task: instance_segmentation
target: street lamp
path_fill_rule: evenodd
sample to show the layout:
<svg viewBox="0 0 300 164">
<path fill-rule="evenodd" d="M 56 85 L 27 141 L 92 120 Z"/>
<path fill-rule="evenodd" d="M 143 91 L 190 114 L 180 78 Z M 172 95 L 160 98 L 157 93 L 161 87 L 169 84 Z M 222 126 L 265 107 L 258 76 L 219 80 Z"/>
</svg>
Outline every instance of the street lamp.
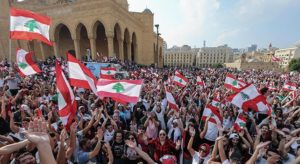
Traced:
<svg viewBox="0 0 300 164">
<path fill-rule="evenodd" d="M 156 47 L 157 55 L 156 53 L 157 59 L 155 62 L 157 62 L 158 67 L 159 65 L 159 54 L 158 47 L 159 47 L 158 43 L 159 35 L 160 35 L 159 30 L 159 24 L 156 24 L 155 27 L 156 27 L 157 35 L 157 42 Z"/>
</svg>

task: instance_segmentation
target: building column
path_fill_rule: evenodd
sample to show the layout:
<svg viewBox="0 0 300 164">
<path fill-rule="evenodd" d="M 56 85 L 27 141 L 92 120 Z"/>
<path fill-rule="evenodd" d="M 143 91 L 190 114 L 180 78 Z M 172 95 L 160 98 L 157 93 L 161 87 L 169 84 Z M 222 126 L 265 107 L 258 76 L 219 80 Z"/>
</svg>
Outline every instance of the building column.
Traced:
<svg viewBox="0 0 300 164">
<path fill-rule="evenodd" d="M 124 57 L 123 46 L 123 38 L 119 38 L 118 42 L 119 46 L 119 56 L 121 61 L 124 61 Z"/>
<path fill-rule="evenodd" d="M 96 47 L 96 39 L 94 38 L 89 38 L 90 42 L 91 53 L 93 61 L 95 58 L 96 60 L 96 52 L 97 54 L 96 50 L 97 52 Z"/>
<path fill-rule="evenodd" d="M 130 40 L 127 44 L 127 53 L 128 59 L 130 62 L 132 58 L 131 54 L 132 56 L 131 51 L 131 42 Z"/>
<path fill-rule="evenodd" d="M 57 59 L 58 56 L 58 43 L 54 41 L 52 42 L 53 44 L 54 54 Z"/>
<path fill-rule="evenodd" d="M 76 57 L 77 59 L 81 60 L 80 44 L 79 41 L 81 40 L 77 39 L 73 39 L 75 49 Z"/>
<path fill-rule="evenodd" d="M 42 60 L 45 61 L 46 57 L 45 59 L 45 54 L 44 47 L 42 42 L 39 42 L 40 48 L 41 48 Z"/>
<path fill-rule="evenodd" d="M 108 50 L 108 57 L 114 57 L 114 54 L 113 56 L 114 52 L 113 41 L 113 36 L 107 36 Z"/>
</svg>

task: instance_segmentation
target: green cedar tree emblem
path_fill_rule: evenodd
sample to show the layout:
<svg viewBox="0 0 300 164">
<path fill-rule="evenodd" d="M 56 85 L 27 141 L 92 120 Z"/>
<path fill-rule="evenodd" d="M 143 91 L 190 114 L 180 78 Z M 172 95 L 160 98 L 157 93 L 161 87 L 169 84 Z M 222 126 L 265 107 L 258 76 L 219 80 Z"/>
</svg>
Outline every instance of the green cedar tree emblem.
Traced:
<svg viewBox="0 0 300 164">
<path fill-rule="evenodd" d="M 233 86 L 237 86 L 238 84 L 238 83 L 235 79 L 232 83 Z"/>
<path fill-rule="evenodd" d="M 248 95 L 243 92 L 240 93 L 243 100 L 251 99 L 250 98 Z"/>
<path fill-rule="evenodd" d="M 30 32 L 34 32 L 34 29 L 38 29 L 38 25 L 35 20 L 30 20 L 26 22 L 24 26 L 28 28 L 29 28 L 29 30 Z"/>
<path fill-rule="evenodd" d="M 182 83 L 184 81 L 181 79 L 179 79 L 179 82 Z"/>
<path fill-rule="evenodd" d="M 239 126 L 242 127 L 246 127 L 246 124 L 243 122 L 239 122 Z"/>
<path fill-rule="evenodd" d="M 107 73 L 109 76 L 111 73 L 110 69 Z"/>
<path fill-rule="evenodd" d="M 27 64 L 22 62 L 19 62 L 18 65 L 21 69 L 25 69 L 27 66 Z"/>
<path fill-rule="evenodd" d="M 122 84 L 120 83 L 118 83 L 114 85 L 112 89 L 116 90 L 117 93 L 120 93 L 124 91 L 125 90 Z"/>
</svg>

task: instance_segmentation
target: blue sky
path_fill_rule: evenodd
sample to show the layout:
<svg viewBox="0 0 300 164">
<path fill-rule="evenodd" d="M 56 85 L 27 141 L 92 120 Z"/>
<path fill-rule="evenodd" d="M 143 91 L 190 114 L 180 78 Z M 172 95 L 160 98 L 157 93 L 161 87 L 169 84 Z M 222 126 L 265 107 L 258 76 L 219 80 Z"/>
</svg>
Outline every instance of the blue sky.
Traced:
<svg viewBox="0 0 300 164">
<path fill-rule="evenodd" d="M 207 46 L 216 46 L 226 44 L 234 48 L 244 48 L 254 43 L 261 47 L 268 47 L 269 43 L 276 47 L 282 48 L 294 46 L 295 42 L 300 40 L 300 0 L 128 0 L 130 11 L 143 11 L 147 6 L 154 14 L 154 22 L 160 24 L 160 31 L 163 37 L 167 42 L 169 47 L 176 45 L 180 46 L 186 44 L 191 46 L 201 47 L 204 39 Z"/>
</svg>

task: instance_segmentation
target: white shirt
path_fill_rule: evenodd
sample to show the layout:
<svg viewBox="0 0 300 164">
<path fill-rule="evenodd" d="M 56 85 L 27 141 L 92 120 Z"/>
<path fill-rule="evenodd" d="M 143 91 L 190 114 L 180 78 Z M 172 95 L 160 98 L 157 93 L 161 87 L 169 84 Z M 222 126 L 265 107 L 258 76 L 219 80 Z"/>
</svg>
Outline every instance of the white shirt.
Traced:
<svg viewBox="0 0 300 164">
<path fill-rule="evenodd" d="M 210 159 L 210 155 L 205 156 L 207 157 L 202 158 L 200 157 L 199 152 L 195 151 L 194 156 L 193 154 L 193 159 L 192 164 L 199 164 L 201 158 L 202 159 L 204 160 L 203 164 L 206 164 L 209 159 Z"/>
<path fill-rule="evenodd" d="M 208 121 L 208 126 L 207 131 L 204 137 L 206 139 L 210 141 L 215 141 L 218 135 L 218 129 L 215 123 L 209 122 Z"/>
<path fill-rule="evenodd" d="M 155 113 L 160 123 L 162 129 L 166 129 L 166 125 L 164 119 L 164 115 L 165 111 L 164 108 L 161 107 L 161 111 L 158 113 L 156 110 L 156 105 L 153 109 L 153 110 Z"/>
<path fill-rule="evenodd" d="M 176 143 L 176 142 L 180 137 L 181 136 L 181 132 L 179 128 L 177 127 L 175 128 L 171 128 L 168 133 L 168 137 L 172 140 L 173 140 L 174 143 Z M 175 133 L 174 131 L 174 138 L 171 138 L 171 135 L 174 129 Z"/>
<path fill-rule="evenodd" d="M 110 142 L 113 138 L 115 131 L 116 130 L 112 130 L 110 133 L 107 129 L 104 133 L 104 141 L 106 142 Z"/>
</svg>

